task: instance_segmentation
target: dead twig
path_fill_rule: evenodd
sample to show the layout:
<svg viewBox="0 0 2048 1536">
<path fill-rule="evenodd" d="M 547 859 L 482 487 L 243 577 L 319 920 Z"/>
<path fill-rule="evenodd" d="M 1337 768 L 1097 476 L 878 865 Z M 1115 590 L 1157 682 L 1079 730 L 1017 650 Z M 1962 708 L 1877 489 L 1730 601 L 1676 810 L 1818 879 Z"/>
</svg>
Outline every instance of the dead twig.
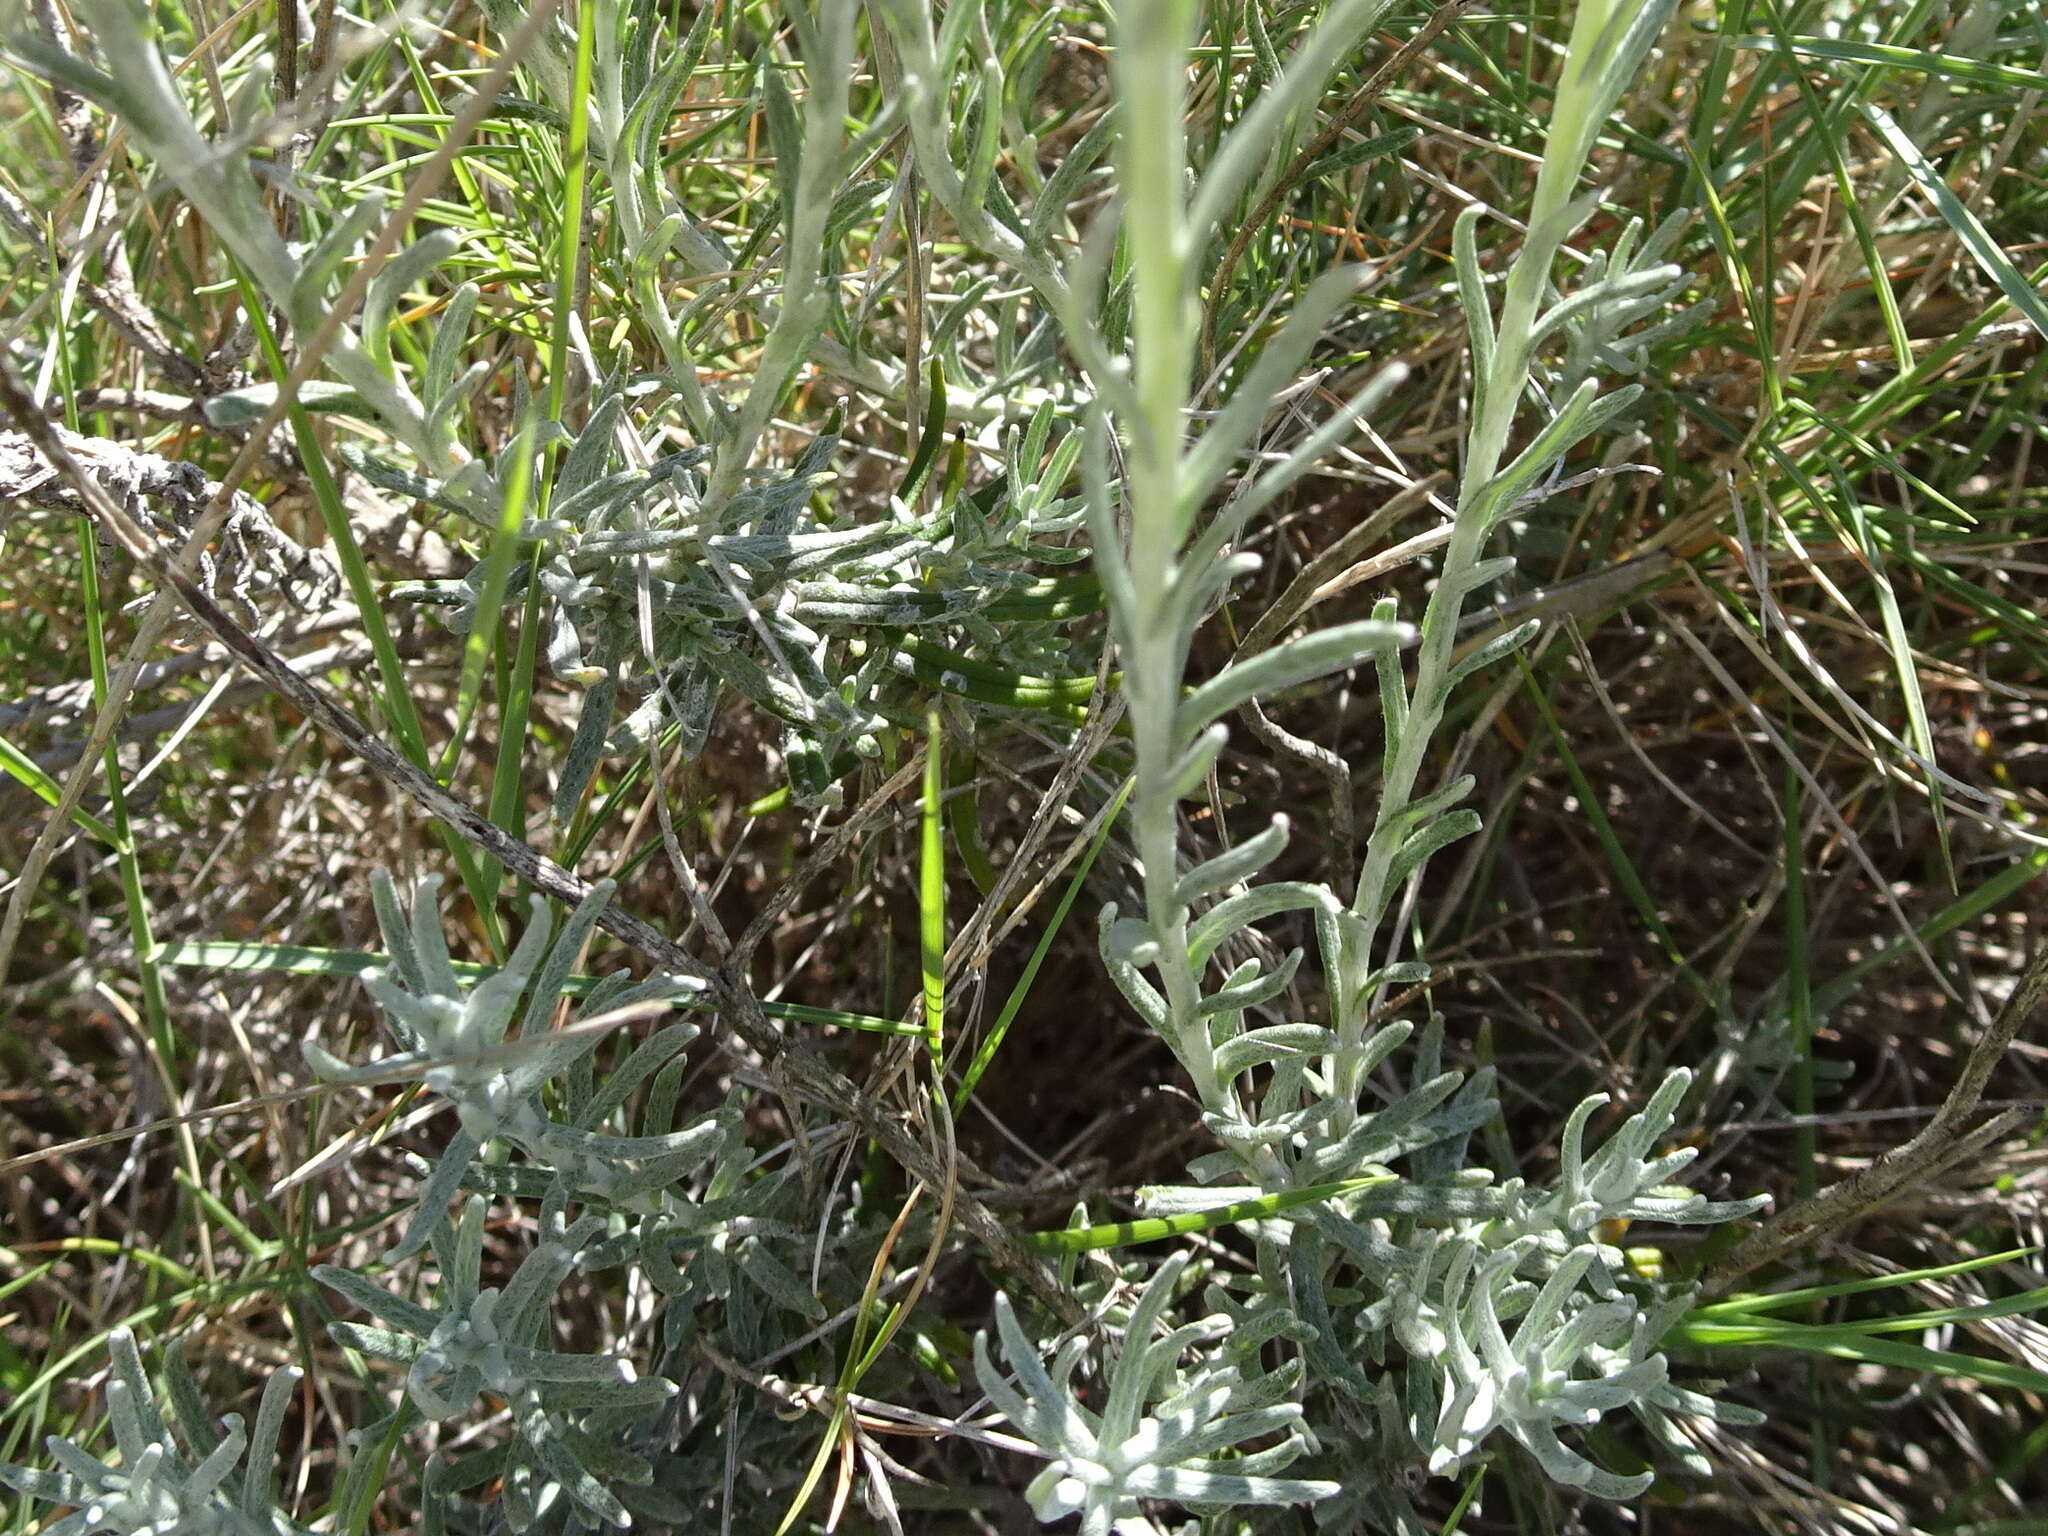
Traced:
<svg viewBox="0 0 2048 1536">
<path fill-rule="evenodd" d="M 295 671 L 286 660 L 236 622 L 127 512 L 75 458 L 1 364 L 0 402 L 77 492 L 92 513 L 223 645 L 278 693 L 424 810 L 543 893 L 573 907 L 590 895 L 589 884 L 499 828 L 373 734 L 329 693 Z M 835 1070 L 805 1043 L 786 1037 L 767 1020 L 745 979 L 730 967 L 714 971 L 642 920 L 614 904 L 599 919 L 602 927 L 665 969 L 707 981 L 725 1019 L 770 1063 L 793 1094 L 858 1124 L 912 1175 L 937 1191 L 949 1187 L 948 1168 L 887 1105 Z M 1082 1311 L 1041 1260 L 980 1203 L 961 1193 L 957 1215 L 1001 1267 L 1015 1274 L 1063 1319 L 1078 1320 Z"/>
<path fill-rule="evenodd" d="M 1880 1208 L 1910 1184 L 1968 1157 L 2031 1118 L 2031 1110 L 2009 1110 L 1972 1129 L 1965 1126 L 1979 1106 L 1988 1078 L 2020 1030 L 2048 994 L 2048 948 L 2030 963 L 1996 1018 L 1972 1048 L 1959 1077 L 1929 1124 L 1908 1142 L 1814 1196 L 1774 1216 L 1705 1272 L 1709 1294 L 1724 1290 L 1731 1282 Z"/>
</svg>

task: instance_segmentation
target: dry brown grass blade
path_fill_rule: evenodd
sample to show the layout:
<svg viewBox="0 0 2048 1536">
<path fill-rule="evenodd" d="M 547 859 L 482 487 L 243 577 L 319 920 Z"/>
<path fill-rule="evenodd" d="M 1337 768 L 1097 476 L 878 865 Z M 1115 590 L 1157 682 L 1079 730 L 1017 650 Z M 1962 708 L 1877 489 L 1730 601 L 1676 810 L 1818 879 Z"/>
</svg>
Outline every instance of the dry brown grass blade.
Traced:
<svg viewBox="0 0 2048 1536">
<path fill-rule="evenodd" d="M 1992 1071 L 2048 994 L 2048 949 L 2044 949 L 2029 965 L 1999 1013 L 1972 1048 L 1959 1077 L 1929 1124 L 1909 1141 L 1841 1181 L 1771 1218 L 1707 1271 L 1709 1293 L 1718 1292 L 1742 1276 L 1875 1211 L 1913 1182 L 1983 1147 L 2032 1117 L 2029 1110 L 2008 1110 L 1974 1129 L 1965 1125 L 1977 1109 Z"/>
</svg>

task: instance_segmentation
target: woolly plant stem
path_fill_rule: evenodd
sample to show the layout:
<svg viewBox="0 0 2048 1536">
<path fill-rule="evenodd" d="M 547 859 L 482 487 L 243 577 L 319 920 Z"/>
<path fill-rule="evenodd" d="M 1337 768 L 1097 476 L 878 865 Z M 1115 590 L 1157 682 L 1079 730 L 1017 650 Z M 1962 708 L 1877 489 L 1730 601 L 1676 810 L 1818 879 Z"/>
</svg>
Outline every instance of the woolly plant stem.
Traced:
<svg viewBox="0 0 2048 1536">
<path fill-rule="evenodd" d="M 1565 65 L 1558 82 L 1526 238 L 1509 270 L 1503 302 L 1479 385 L 1479 408 L 1469 433 L 1465 471 L 1441 574 L 1424 614 L 1408 714 L 1386 775 L 1352 908 L 1375 933 L 1391 901 L 1390 872 L 1408 830 L 1403 820 L 1447 702 L 1457 632 L 1470 582 L 1498 512 L 1490 496 L 1529 380 L 1537 322 L 1556 256 L 1578 220 L 1571 198 L 1599 128 L 1633 75 L 1668 6 L 1667 0 L 1588 0 L 1576 13 Z"/>
<path fill-rule="evenodd" d="M 1132 815 L 1148 921 L 1160 948 L 1158 971 L 1166 997 L 1169 1038 L 1207 1108 L 1218 1108 L 1226 1094 L 1202 1041 L 1188 1037 L 1199 1025 L 1199 986 L 1187 947 L 1188 909 L 1174 898 L 1179 869 L 1177 796 L 1173 782 L 1175 715 L 1188 644 L 1173 591 L 1184 525 L 1184 425 L 1197 321 L 1189 269 L 1190 233 L 1185 202 L 1184 63 L 1194 8 L 1185 0 L 1136 0 L 1120 8 L 1114 69 L 1125 130 L 1118 135 L 1118 175 L 1125 192 L 1124 235 L 1132 275 L 1133 415 L 1126 421 L 1130 596 L 1124 679 L 1132 717 L 1136 762 Z"/>
</svg>

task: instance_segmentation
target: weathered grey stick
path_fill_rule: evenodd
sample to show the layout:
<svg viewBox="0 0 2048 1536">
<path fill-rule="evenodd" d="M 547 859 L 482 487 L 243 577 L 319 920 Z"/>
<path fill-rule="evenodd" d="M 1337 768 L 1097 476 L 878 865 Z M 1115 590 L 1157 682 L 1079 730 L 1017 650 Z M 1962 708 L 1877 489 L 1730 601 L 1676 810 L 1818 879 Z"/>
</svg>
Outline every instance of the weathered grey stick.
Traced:
<svg viewBox="0 0 2048 1536">
<path fill-rule="evenodd" d="M 87 508 L 234 655 L 279 694 L 426 811 L 546 895 L 573 907 L 589 896 L 589 884 L 496 826 L 374 735 L 339 702 L 236 622 L 75 459 L 55 431 L 0 364 L 0 401 L 51 464 L 64 474 Z M 909 1172 L 942 1197 L 950 1190 L 958 1217 L 1001 1267 L 1017 1275 L 1070 1327 L 1084 1316 L 1083 1310 L 1041 1261 L 984 1205 L 956 1187 L 955 1173 L 890 1107 L 838 1072 L 804 1042 L 787 1037 L 769 1023 L 745 978 L 728 969 L 715 971 L 619 905 L 607 906 L 599 925 L 666 970 L 705 980 L 723 1015 L 797 1096 L 855 1122 Z"/>
<path fill-rule="evenodd" d="M 1930 1122 L 1914 1138 L 1826 1189 L 1773 1217 L 1705 1272 L 1709 1294 L 1725 1289 L 1732 1281 L 1879 1208 L 1909 1184 L 1969 1156 L 2031 1118 L 2031 1110 L 2010 1110 L 1973 1129 L 1965 1126 L 1978 1107 L 1991 1073 L 2027 1020 L 2048 996 L 2048 947 L 2031 962 L 1993 1022 L 1974 1045 L 1954 1086 Z"/>
<path fill-rule="evenodd" d="M 177 608 L 172 593 L 187 591 L 208 547 L 230 519 L 235 494 L 268 447 L 268 440 L 368 292 L 369 286 L 466 142 L 494 108 L 497 92 L 554 16 L 558 0 L 537 0 L 451 121 L 445 139 L 410 186 L 320 324 L 303 344 L 272 405 L 242 444 L 173 561 L 166 560 L 154 539 L 140 532 L 98 481 L 85 474 L 57 437 L 43 409 L 20 389 L 0 355 L 0 393 L 7 413 L 52 466 L 61 469 L 97 517 L 113 509 L 115 521 L 108 523 L 128 543 L 133 533 L 143 541 L 135 553 L 161 580 L 110 683 L 80 762 L 68 777 L 56 808 L 24 860 L 0 920 L 0 980 L 6 977 L 30 904 L 73 811 L 79 805 L 98 758 L 113 735 L 144 665 Z M 162 580 L 164 570 L 175 568 L 177 581 Z"/>
</svg>

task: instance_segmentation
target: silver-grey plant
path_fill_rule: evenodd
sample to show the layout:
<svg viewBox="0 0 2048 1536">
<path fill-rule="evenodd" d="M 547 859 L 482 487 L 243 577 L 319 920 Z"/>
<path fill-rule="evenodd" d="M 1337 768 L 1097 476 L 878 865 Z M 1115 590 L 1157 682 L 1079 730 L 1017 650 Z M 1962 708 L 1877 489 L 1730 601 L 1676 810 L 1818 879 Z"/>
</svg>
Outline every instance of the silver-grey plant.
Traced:
<svg viewBox="0 0 2048 1536">
<path fill-rule="evenodd" d="M 0 1463 L 0 1482 L 33 1501 L 73 1507 L 72 1512 L 43 1527 L 43 1536 L 306 1536 L 306 1530 L 277 1507 L 274 1463 L 277 1441 L 294 1391 L 303 1374 L 297 1367 L 280 1367 L 266 1382 L 252 1430 L 234 1413 L 216 1424 L 208 1416 L 188 1367 L 175 1345 L 167 1354 L 169 1397 L 189 1453 L 180 1450 L 152 1392 L 133 1333 L 123 1326 L 107 1336 L 114 1374 L 105 1389 L 117 1460 L 103 1460 L 72 1440 L 52 1435 L 45 1444 L 56 1472 Z"/>
<path fill-rule="evenodd" d="M 336 1340 L 369 1356 L 405 1364 L 408 1403 L 425 1419 L 440 1422 L 470 1412 L 485 1392 L 502 1402 L 510 1417 L 512 1434 L 495 1447 L 436 1469 L 437 1491 L 451 1491 L 501 1476 L 514 1530 L 532 1529 L 564 1500 L 615 1526 L 631 1526 L 632 1516 L 614 1488 L 651 1482 L 653 1467 L 618 1444 L 615 1431 L 661 1407 L 677 1389 L 661 1376 L 641 1377 L 624 1357 L 563 1352 L 549 1338 L 555 1294 L 604 1220 L 593 1213 L 567 1224 L 558 1209 L 544 1214 L 538 1241 L 502 1288 L 480 1285 L 486 1200 L 472 1196 L 452 1230 L 443 1217 L 434 1238 L 438 1267 L 436 1305 L 428 1307 L 386 1290 L 352 1269 L 322 1265 L 313 1276 L 376 1318 L 382 1327 L 340 1321 L 329 1326 Z"/>
<path fill-rule="evenodd" d="M 896 489 L 889 517 L 869 523 L 830 523 L 811 503 L 830 482 L 838 434 L 820 433 L 785 472 L 762 474 L 713 512 L 708 449 L 693 448 L 634 466 L 616 463 L 619 433 L 642 458 L 650 458 L 626 421 L 624 392 L 609 389 L 560 466 L 548 520 L 531 525 L 538 579 L 552 605 L 546 658 L 557 679 L 587 691 L 554 796 L 558 822 L 572 817 L 604 753 L 641 748 L 670 727 L 688 756 L 702 752 L 722 698 L 736 693 L 783 726 L 782 755 L 791 786 L 805 805 L 829 800 L 850 768 L 879 754 L 881 734 L 919 719 L 919 690 L 967 693 L 966 667 L 999 679 L 978 701 L 1001 704 L 1004 676 L 1021 708 L 1045 637 L 1096 607 L 1089 583 L 1037 573 L 1079 554 L 1054 542 L 1081 524 L 1080 500 L 1059 494 L 1081 446 L 1075 433 L 1053 439 L 1050 407 L 1010 434 L 1006 472 L 926 513 L 914 511 L 930 462 Z M 484 593 L 489 566 L 482 561 L 461 581 L 399 588 L 394 596 L 444 607 L 454 628 L 467 632 Z M 411 484 L 392 468 L 358 455 L 364 469 L 398 490 Z"/>
<path fill-rule="evenodd" d="M 1469 775 L 1430 789 L 1422 783 L 1453 688 L 1529 639 L 1533 623 L 1461 655 L 1458 623 L 1472 595 L 1511 576 L 1515 558 L 1486 554 L 1491 538 L 1583 439 L 1626 420 L 1637 390 L 1603 392 L 1602 372 L 1632 369 L 1630 329 L 1667 303 L 1679 275 L 1629 236 L 1567 296 L 1555 294 L 1552 268 L 1596 201 L 1578 190 L 1594 141 L 1670 15 L 1670 0 L 1588 0 L 1578 8 L 1556 94 L 1533 207 L 1496 316 L 1477 253 L 1483 206 L 1471 205 L 1455 225 L 1457 292 L 1469 324 L 1474 385 L 1464 476 L 1437 581 L 1417 626 L 1404 627 L 1390 598 L 1366 621 L 1303 633 L 1188 690 L 1183 681 L 1194 630 L 1256 559 L 1234 549 L 1239 530 L 1400 378 L 1388 368 L 1302 446 L 1202 519 L 1210 498 L 1346 293 L 1342 273 L 1315 285 L 1199 433 L 1192 433 L 1196 276 L 1215 227 L 1274 154 L 1276 125 L 1305 105 L 1378 7 L 1332 4 L 1247 118 L 1225 135 L 1198 177 L 1189 170 L 1184 95 L 1195 8 L 1175 0 L 1125 0 L 1115 7 L 1116 160 L 1131 319 L 1128 357 L 1096 321 L 1102 241 L 1060 283 L 1070 340 L 1096 384 L 1088 483 L 1094 551 L 1122 661 L 1137 764 L 1130 811 L 1143 901 L 1138 912 L 1103 911 L 1102 954 L 1120 990 L 1186 1068 L 1220 1151 L 1195 1161 L 1196 1186 L 1153 1192 L 1155 1212 L 1192 1210 L 1393 1168 L 1406 1176 L 1257 1229 L 1260 1275 L 1242 1305 L 1246 1324 L 1304 1323 L 1302 1388 L 1317 1428 L 1377 1418 L 1383 1429 L 1311 1463 L 1392 1490 L 1404 1465 L 1450 1474 L 1498 1434 L 1518 1440 L 1556 1481 L 1619 1499 L 1649 1480 L 1609 1473 L 1559 1437 L 1625 1408 L 1673 1447 L 1672 1418 L 1723 1410 L 1673 1385 L 1657 1343 L 1686 1304 L 1687 1292 L 1635 1274 L 1599 1233 L 1611 1219 L 1713 1224 L 1750 1211 L 1759 1202 L 1713 1202 L 1669 1183 L 1691 1152 L 1657 1153 L 1691 1079 L 1674 1071 L 1639 1114 L 1589 1158 L 1580 1149 L 1599 1094 L 1571 1114 L 1558 1183 L 1538 1190 L 1465 1161 L 1468 1136 L 1497 1113 L 1488 1078 L 1440 1071 L 1441 1024 L 1426 1029 L 1403 1092 L 1385 1095 L 1382 1075 L 1412 1029 L 1373 1022 L 1390 988 L 1427 979 L 1386 922 L 1396 898 L 1439 850 L 1477 830 Z M 1290 837 L 1286 818 L 1209 860 L 1182 862 L 1179 806 L 1219 758 L 1231 712 L 1291 684 L 1371 657 L 1379 676 L 1385 753 L 1371 833 L 1351 901 L 1308 882 L 1256 883 Z M 1326 1023 L 1269 1017 L 1292 995 L 1300 950 L 1273 967 L 1231 943 L 1249 927 L 1292 911 L 1311 917 L 1322 970 Z M 1088 1456 L 1094 1429 L 1070 1393 L 1063 1407 L 1045 1399 L 1070 1371 L 1025 1371 L 1015 1321 L 1003 1315 L 1006 1351 L 1035 1387 L 1029 1403 L 997 1397 L 1059 1466 Z M 1037 1487 L 1042 1518 L 1079 1507 L 1079 1485 L 1049 1473 Z M 1354 1503 L 1357 1518 L 1406 1523 L 1398 1495 Z M 1534 407 L 1540 415 L 1525 447 L 1510 456 L 1511 433 Z M 1562 364 L 1541 371 L 1541 347 L 1562 338 Z M 1113 1398 L 1128 1357 L 1104 1364 Z M 1098 1447 L 1090 1465 L 1126 1464 Z"/>
<path fill-rule="evenodd" d="M 983 6 L 878 0 L 866 8 L 902 93 L 849 141 L 846 115 L 860 5 L 842 0 L 786 8 L 809 78 L 801 108 L 770 68 L 761 95 L 786 166 L 780 290 L 746 300 L 761 328 L 757 371 L 735 401 L 707 386 L 661 277 L 670 261 L 710 281 L 736 260 L 670 188 L 657 141 L 703 47 L 708 19 L 664 57 L 649 7 L 590 0 L 590 137 L 632 265 L 630 291 L 691 442 L 678 450 L 640 378 L 605 376 L 583 346 L 591 409 L 556 461 L 547 512 L 515 530 L 526 559 L 407 593 L 470 625 L 527 581 L 547 600 L 548 658 L 558 679 L 588 690 L 555 805 L 569 820 L 606 750 L 642 749 L 668 728 L 696 751 L 728 689 L 783 720 L 792 787 L 813 804 L 911 712 L 912 685 L 992 702 L 1069 697 L 1025 675 L 1050 626 L 1102 602 L 1125 670 L 1137 903 L 1102 911 L 1099 948 L 1115 985 L 1184 1069 L 1216 1147 L 1144 1204 L 1167 1216 L 1338 1184 L 1349 1191 L 1248 1224 L 1245 1273 L 1201 1272 L 1186 1252 L 1125 1277 L 1088 1332 L 1059 1340 L 1003 1294 L 973 1356 L 982 1391 L 1048 1464 L 1027 1492 L 1042 1521 L 1079 1515 L 1084 1533 L 1155 1531 L 1150 1502 L 1180 1504 L 1225 1528 L 1233 1510 L 1311 1502 L 1329 1526 L 1406 1523 L 1401 1473 L 1453 1474 L 1512 1441 L 1558 1483 L 1621 1499 L 1648 1480 L 1605 1469 L 1567 1438 L 1624 1411 L 1682 1459 L 1681 1418 L 1742 1414 L 1674 1384 L 1660 1343 L 1690 1296 L 1613 1246 L 1614 1223 L 1715 1224 L 1755 1208 L 1676 1186 L 1691 1149 L 1665 1150 L 1691 1081 L 1681 1068 L 1589 1153 L 1599 1093 L 1570 1113 L 1556 1178 L 1539 1186 L 1472 1155 L 1471 1138 L 1498 1115 L 1493 1072 L 1446 1069 L 1442 1019 L 1383 1019 L 1391 990 L 1428 979 L 1391 914 L 1436 853 L 1478 829 L 1470 776 L 1429 783 L 1454 689 L 1531 638 L 1527 625 L 1466 654 L 1459 624 L 1474 596 L 1512 581 L 1515 557 L 1488 553 L 1589 436 L 1626 424 L 1637 394 L 1604 381 L 1634 371 L 1678 280 L 1661 259 L 1676 231 L 1629 232 L 1560 292 L 1555 268 L 1595 202 L 1579 190 L 1597 136 L 1654 43 L 1674 0 L 1583 0 L 1575 13 L 1526 232 L 1495 302 L 1480 255 L 1481 206 L 1455 221 L 1455 295 L 1469 326 L 1473 398 L 1462 481 L 1432 595 L 1413 624 L 1387 599 L 1367 618 L 1299 632 L 1188 684 L 1196 634 L 1258 562 L 1240 536 L 1404 379 L 1386 366 L 1274 463 L 1250 458 L 1268 416 L 1352 298 L 1357 273 L 1325 275 L 1209 403 L 1193 387 L 1203 255 L 1238 206 L 1285 163 L 1331 75 L 1387 11 L 1388 0 L 1330 0 L 1196 172 L 1184 120 L 1194 0 L 1114 0 L 1113 111 L 1048 173 L 1012 153 L 1029 198 L 1007 186 L 1000 77 L 968 67 Z M 338 1343 L 406 1368 L 395 1426 L 505 1415 L 488 1450 L 429 1463 L 429 1529 L 466 1487 L 502 1479 L 492 1518 L 510 1532 L 613 1530 L 658 1507 L 664 1408 L 687 1397 L 670 1366 L 554 1347 L 558 1297 L 582 1275 L 628 1267 L 627 1296 L 666 1308 L 659 1336 L 675 1357 L 711 1312 L 767 1356 L 767 1312 L 823 1321 L 819 1290 L 777 1255 L 779 1178 L 753 1166 L 735 1100 L 673 1124 L 690 1023 L 664 1022 L 597 1083 L 593 1055 L 619 1023 L 700 992 L 694 980 L 606 978 L 558 1025 L 574 970 L 613 887 L 602 882 L 556 933 L 541 899 L 505 966 L 472 987 L 451 963 L 429 880 L 405 904 L 382 873 L 372 884 L 388 965 L 364 978 L 399 1049 L 357 1066 L 308 1041 L 309 1064 L 333 1084 L 417 1080 L 454 1110 L 459 1128 L 407 1192 L 393 1263 L 433 1250 L 432 1305 L 338 1264 L 314 1275 L 377 1322 L 333 1324 Z M 978 399 L 949 402 L 936 375 L 932 423 L 1018 419 L 988 484 L 938 493 L 930 454 L 904 474 L 881 521 L 846 525 L 823 506 L 839 422 L 783 467 L 760 463 L 778 407 L 810 363 L 904 401 L 921 381 L 835 340 L 835 208 L 875 190 L 847 179 L 901 127 L 919 178 L 960 235 L 1016 274 L 1040 311 L 1028 350 L 1051 353 L 1053 315 L 1086 386 L 990 400 L 1018 358 L 1004 339 Z M 1385 737 L 1371 829 L 1350 898 L 1313 881 L 1263 880 L 1292 835 L 1284 816 L 1210 857 L 1185 857 L 1182 807 L 1221 759 L 1232 718 L 1292 686 L 1371 662 Z M 380 210 L 368 200 L 337 211 L 305 248 L 288 247 L 266 216 L 246 158 L 203 137 L 133 0 L 76 0 L 114 72 L 44 42 L 19 46 L 27 62 L 115 113 L 297 331 L 309 331 Z M 266 1388 L 239 1493 L 240 1425 L 220 1436 L 173 1391 L 193 1458 L 180 1459 L 123 1333 L 109 1396 L 119 1464 L 53 1440 L 58 1473 L 0 1466 L 0 1482 L 81 1508 L 58 1531 L 295 1533 L 270 1503 L 269 1462 L 291 1377 Z M 461 443 L 455 420 L 483 374 L 461 367 L 480 290 L 453 290 L 421 371 L 394 366 L 387 331 L 398 297 L 452 254 L 436 235 L 395 258 L 330 356 L 342 384 L 408 459 L 355 452 L 357 468 L 387 489 L 495 526 L 506 463 Z M 533 1245 L 501 1288 L 483 1285 L 485 1216 L 496 1199 L 538 1205 Z M 577 37 L 547 29 L 530 66 L 558 112 L 576 105 Z M 1109 168 L 1117 197 L 1085 237 L 1066 223 L 1077 189 Z M 1086 520 L 1094 581 L 1044 582 L 1031 568 L 1076 558 L 1060 539 Z M 1273 960 L 1266 925 L 1295 921 L 1313 942 Z"/>
<path fill-rule="evenodd" d="M 1298 1361 L 1269 1372 L 1257 1363 L 1258 1338 L 1234 1334 L 1232 1319 L 1220 1314 L 1159 1332 L 1177 1298 L 1189 1259 L 1179 1254 L 1157 1267 L 1121 1328 L 1122 1344 L 1108 1367 L 1109 1389 L 1099 1410 L 1079 1403 L 1071 1379 L 1088 1352 L 1085 1338 L 1069 1339 L 1046 1364 L 1006 1295 L 995 1297 L 997 1328 L 1016 1386 L 994 1365 L 985 1335 L 975 1342 L 976 1377 L 993 1404 L 1049 1461 L 1025 1492 L 1035 1514 L 1047 1523 L 1078 1513 L 1083 1536 L 1155 1530 L 1142 1511 L 1142 1500 L 1166 1500 L 1185 1505 L 1228 1507 L 1294 1504 L 1337 1492 L 1333 1483 L 1276 1476 L 1314 1446 L 1295 1395 Z M 1241 1447 L 1281 1437 L 1256 1452 Z"/>
<path fill-rule="evenodd" d="M 557 1031 L 549 1028 L 576 959 L 616 887 L 600 881 L 550 945 L 552 925 L 544 898 L 531 898 L 531 921 L 506 964 L 472 989 L 465 988 L 450 963 L 436 905 L 437 877 L 422 879 L 408 914 L 387 875 L 378 870 L 372 879 L 375 905 L 395 977 L 374 969 L 362 977 L 403 1049 L 362 1066 L 349 1066 L 312 1039 L 302 1046 L 309 1063 L 320 1076 L 334 1083 L 389 1081 L 415 1075 L 455 1109 L 461 1126 L 420 1191 L 418 1209 L 391 1258 L 398 1261 L 423 1250 L 470 1166 L 488 1144 L 500 1139 L 566 1182 L 566 1195 L 616 1196 L 634 1187 L 665 1187 L 699 1165 L 717 1145 L 718 1125 L 708 1119 L 667 1135 L 623 1138 L 554 1119 L 541 1101 L 541 1089 L 601 1045 L 610 1030 L 653 1005 L 700 990 L 695 979 L 659 976 L 638 984 L 627 977 L 608 978 L 592 990 L 577 1021 Z M 688 1044 L 695 1027 L 682 1023 L 654 1037 L 620 1099 L 644 1071 Z M 520 1030 L 510 1031 L 522 997 L 527 998 Z"/>
</svg>

